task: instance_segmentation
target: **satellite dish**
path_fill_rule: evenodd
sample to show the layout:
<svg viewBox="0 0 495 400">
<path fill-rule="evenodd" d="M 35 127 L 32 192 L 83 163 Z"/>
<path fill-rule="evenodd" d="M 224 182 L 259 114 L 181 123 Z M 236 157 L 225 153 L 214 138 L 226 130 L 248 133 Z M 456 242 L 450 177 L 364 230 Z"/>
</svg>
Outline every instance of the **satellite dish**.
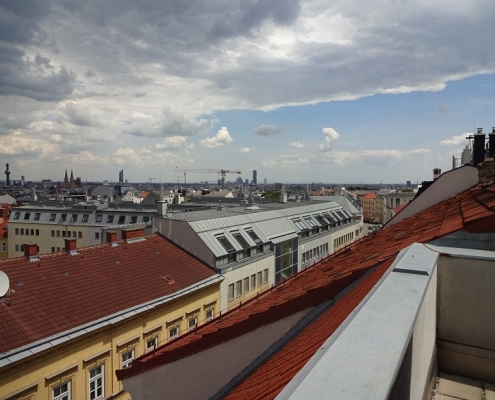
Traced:
<svg viewBox="0 0 495 400">
<path fill-rule="evenodd" d="M 9 288 L 9 279 L 7 275 L 4 272 L 0 271 L 0 297 L 2 297 L 8 292 Z"/>
</svg>

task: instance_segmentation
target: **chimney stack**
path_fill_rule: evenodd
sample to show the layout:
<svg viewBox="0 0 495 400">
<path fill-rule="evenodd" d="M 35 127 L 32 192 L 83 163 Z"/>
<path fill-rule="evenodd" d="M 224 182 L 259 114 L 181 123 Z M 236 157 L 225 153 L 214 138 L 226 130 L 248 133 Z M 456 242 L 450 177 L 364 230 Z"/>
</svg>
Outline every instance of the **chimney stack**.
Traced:
<svg viewBox="0 0 495 400">
<path fill-rule="evenodd" d="M 439 168 L 434 168 L 433 173 L 433 180 L 435 180 L 439 178 L 441 174 L 441 169 Z"/>
<path fill-rule="evenodd" d="M 117 241 L 117 232 L 115 231 L 107 231 L 106 234 L 106 239 L 108 243 L 112 246 L 118 246 Z"/>
<path fill-rule="evenodd" d="M 473 166 L 475 167 L 480 163 L 484 161 L 486 152 L 485 147 L 485 135 L 482 131 L 482 128 L 477 128 L 477 134 L 474 135 L 473 150 Z"/>
<path fill-rule="evenodd" d="M 64 238 L 65 244 L 65 249 L 68 254 L 73 255 L 78 254 L 77 249 L 76 239 L 74 238 L 66 238 L 65 240 Z"/>
<path fill-rule="evenodd" d="M 130 242 L 140 240 L 144 240 L 145 231 L 144 227 L 139 227 L 141 228 L 136 228 L 126 229 L 122 230 L 122 239 L 126 241 L 126 242 Z"/>
<path fill-rule="evenodd" d="M 24 246 L 24 254 L 27 258 L 31 259 L 33 257 L 37 257 L 38 253 L 38 248 L 36 243 L 25 243 Z"/>
<path fill-rule="evenodd" d="M 164 200 L 158 200 L 160 201 L 156 201 L 157 205 L 157 212 L 160 217 L 165 217 L 167 216 L 168 206 L 168 202 Z"/>
</svg>

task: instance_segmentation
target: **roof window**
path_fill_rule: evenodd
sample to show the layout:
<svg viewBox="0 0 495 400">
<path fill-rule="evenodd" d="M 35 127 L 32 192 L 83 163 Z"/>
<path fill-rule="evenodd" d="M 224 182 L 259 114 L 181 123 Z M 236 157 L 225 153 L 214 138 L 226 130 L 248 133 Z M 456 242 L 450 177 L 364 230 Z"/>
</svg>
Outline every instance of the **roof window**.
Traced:
<svg viewBox="0 0 495 400">
<path fill-rule="evenodd" d="M 83 214 L 82 221 L 83 222 L 88 222 L 89 218 L 89 214 Z"/>
<path fill-rule="evenodd" d="M 246 229 L 245 231 L 256 244 L 261 244 L 262 242 L 261 240 L 255 232 L 251 229 Z"/>
<path fill-rule="evenodd" d="M 71 218 L 71 222 L 77 222 L 78 216 L 78 214 L 72 214 Z"/>
<path fill-rule="evenodd" d="M 34 220 L 36 221 L 40 220 L 41 213 L 37 212 L 39 213 L 35 213 Z"/>
<path fill-rule="evenodd" d="M 14 216 L 14 220 L 18 220 L 20 217 L 20 212 L 18 211 L 16 212 L 15 212 Z"/>
<path fill-rule="evenodd" d="M 30 214 L 32 213 L 26 212 L 24 216 L 24 220 L 29 220 L 30 218 Z"/>
<path fill-rule="evenodd" d="M 222 235 L 216 237 L 219 242 L 221 243 L 225 250 L 229 253 L 235 252 L 235 249 L 228 239 L 224 236 Z"/>
<path fill-rule="evenodd" d="M 318 227 L 317 223 L 310 217 L 305 217 L 304 220 L 308 223 L 311 228 L 313 228 Z"/>
<path fill-rule="evenodd" d="M 62 214 L 60 220 L 60 222 L 65 222 L 67 218 L 67 214 Z"/>
<path fill-rule="evenodd" d="M 107 219 L 107 223 L 113 223 L 114 221 L 114 215 L 108 215 Z"/>
<path fill-rule="evenodd" d="M 103 215 L 97 215 L 96 220 L 97 223 L 101 223 L 103 218 Z"/>
<path fill-rule="evenodd" d="M 292 221 L 299 230 L 302 231 L 308 230 L 308 227 L 299 219 L 294 219 L 296 220 L 292 220 Z"/>
<path fill-rule="evenodd" d="M 55 221 L 56 217 L 56 215 L 57 214 L 54 213 L 50 214 L 49 222 L 50 221 Z"/>
<path fill-rule="evenodd" d="M 237 231 L 238 232 L 233 232 L 231 233 L 232 235 L 237 241 L 241 246 L 243 248 L 249 248 L 251 247 L 242 235 Z"/>
<path fill-rule="evenodd" d="M 325 226 L 329 224 L 322 215 L 317 215 L 313 217 L 323 226 Z"/>
</svg>

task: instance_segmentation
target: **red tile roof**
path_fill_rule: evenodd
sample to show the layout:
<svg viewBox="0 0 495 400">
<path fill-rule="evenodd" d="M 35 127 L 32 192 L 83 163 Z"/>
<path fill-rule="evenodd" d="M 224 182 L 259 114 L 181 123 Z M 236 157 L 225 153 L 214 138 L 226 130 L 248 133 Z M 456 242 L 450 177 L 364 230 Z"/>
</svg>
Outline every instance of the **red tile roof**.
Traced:
<svg viewBox="0 0 495 400">
<path fill-rule="evenodd" d="M 146 240 L 130 243 L 120 241 L 118 246 L 113 247 L 107 244 L 78 249 L 79 255 L 70 255 L 65 252 L 40 255 L 40 261 L 28 261 L 25 256 L 0 262 L 0 270 L 6 273 L 10 281 L 10 287 L 16 293 L 8 293 L 0 303 L 0 354 L 127 309 L 176 292 L 212 276 L 216 275 L 211 269 L 161 236 L 153 233 Z M 168 275 L 175 281 L 171 285 L 160 277 Z"/>
<path fill-rule="evenodd" d="M 408 202 L 406 203 L 405 203 L 399 206 L 394 208 L 393 210 L 396 214 L 398 213 L 410 203 Z"/>
<path fill-rule="evenodd" d="M 8 223 L 9 219 L 9 217 L 1 217 L 0 215 L 0 238 L 4 238 L 8 237 L 8 231 L 9 230 L 5 229 Z"/>
<path fill-rule="evenodd" d="M 478 186 L 443 201 L 371 236 L 365 237 L 350 247 L 336 253 L 313 267 L 307 272 L 302 272 L 251 302 L 220 317 L 175 341 L 158 348 L 154 354 L 145 355 L 135 360 L 129 369 L 117 371 L 118 378 L 122 379 L 201 351 L 308 307 L 330 299 L 369 269 L 384 263 L 378 270 L 363 281 L 341 301 L 321 316 L 330 327 L 315 330 L 311 327 L 302 333 L 306 343 L 303 351 L 295 344 L 296 338 L 277 353 L 264 365 L 271 365 L 270 378 L 256 371 L 243 381 L 230 395 L 234 398 L 273 398 L 300 369 L 319 346 L 345 318 L 362 297 L 380 276 L 400 250 L 416 242 L 427 242 L 464 228 L 469 229 L 495 229 L 495 224 L 482 224 L 483 219 L 495 219 L 495 186 Z M 345 303 L 352 300 L 351 306 Z"/>
<path fill-rule="evenodd" d="M 362 199 L 375 199 L 376 197 L 376 192 L 371 192 L 373 193 L 369 193 L 363 196 L 362 195 Z"/>
</svg>

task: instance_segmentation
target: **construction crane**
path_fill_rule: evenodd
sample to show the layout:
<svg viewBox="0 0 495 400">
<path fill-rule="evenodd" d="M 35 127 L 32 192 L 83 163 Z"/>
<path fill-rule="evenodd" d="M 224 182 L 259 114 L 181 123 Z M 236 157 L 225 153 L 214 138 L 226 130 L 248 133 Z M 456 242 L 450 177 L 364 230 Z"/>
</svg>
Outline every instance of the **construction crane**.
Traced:
<svg viewBox="0 0 495 400">
<path fill-rule="evenodd" d="M 184 173 L 184 177 L 186 177 L 186 173 L 215 173 L 221 175 L 221 188 L 225 190 L 225 175 L 228 173 L 234 173 L 239 174 L 243 173 L 241 171 L 237 171 L 224 169 L 180 169 L 176 167 L 175 171 L 173 172 L 182 172 Z"/>
</svg>

